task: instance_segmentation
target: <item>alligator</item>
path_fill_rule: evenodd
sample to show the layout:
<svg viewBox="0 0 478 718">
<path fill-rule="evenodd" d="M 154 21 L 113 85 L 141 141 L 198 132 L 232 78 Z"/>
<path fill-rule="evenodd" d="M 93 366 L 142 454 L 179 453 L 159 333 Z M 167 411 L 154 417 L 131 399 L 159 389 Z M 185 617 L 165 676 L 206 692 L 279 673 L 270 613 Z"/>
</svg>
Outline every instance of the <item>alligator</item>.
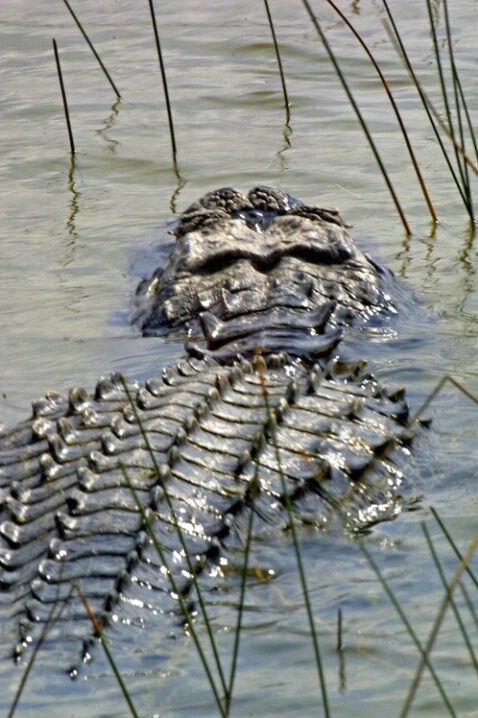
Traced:
<svg viewBox="0 0 478 718">
<path fill-rule="evenodd" d="M 196 610 L 194 582 L 226 561 L 229 546 L 243 542 L 247 523 L 252 514 L 255 535 L 264 527 L 288 532 L 292 521 L 325 530 L 366 531 L 377 522 L 394 518 L 412 502 L 407 470 L 416 422 L 409 423 L 409 406 L 403 389 L 387 390 L 366 370 L 365 362 L 341 358 L 341 346 L 348 326 L 385 326 L 397 311 L 394 276 L 355 246 L 338 211 L 304 204 L 281 191 L 259 186 L 245 194 L 227 187 L 205 195 L 182 214 L 174 230 L 176 242 L 167 264 L 138 286 L 134 321 L 145 336 L 183 336 L 185 356 L 143 385 L 119 375 L 100 380 L 93 393 L 74 387 L 66 398 L 52 391 L 32 405 L 32 416 L 18 425 L 0 430 L 0 590 L 2 623 L 15 626 L 14 655 L 19 662 L 58 606 L 62 607 L 47 640 L 68 643 L 73 663 L 89 659 L 100 628 L 105 629 L 128 612 L 128 620 L 146 625 L 154 610 L 177 616 L 180 597 L 192 613 Z M 84 604 L 97 619 L 93 625 Z"/>
</svg>

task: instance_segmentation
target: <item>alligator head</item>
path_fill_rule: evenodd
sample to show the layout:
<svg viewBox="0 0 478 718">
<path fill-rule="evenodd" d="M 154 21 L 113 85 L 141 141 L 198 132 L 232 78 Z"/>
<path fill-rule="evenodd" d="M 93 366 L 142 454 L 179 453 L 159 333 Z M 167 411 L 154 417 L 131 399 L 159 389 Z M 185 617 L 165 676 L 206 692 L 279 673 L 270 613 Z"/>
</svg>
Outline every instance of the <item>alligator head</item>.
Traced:
<svg viewBox="0 0 478 718">
<path fill-rule="evenodd" d="M 267 187 L 257 187 L 245 193 L 227 187 L 207 194 L 188 208 L 181 216 L 175 230 L 177 241 L 166 268 L 158 270 L 139 287 L 137 299 L 141 309 L 136 320 L 143 334 L 150 336 L 182 331 L 191 336 L 204 336 L 208 351 L 224 362 L 239 354 L 248 356 L 258 348 L 264 353 L 286 350 L 290 355 L 315 356 L 330 352 L 342 337 L 342 328 L 358 316 L 364 320 L 394 308 L 388 290 L 389 274 L 355 246 L 338 211 L 303 204 L 286 193 Z"/>
</svg>

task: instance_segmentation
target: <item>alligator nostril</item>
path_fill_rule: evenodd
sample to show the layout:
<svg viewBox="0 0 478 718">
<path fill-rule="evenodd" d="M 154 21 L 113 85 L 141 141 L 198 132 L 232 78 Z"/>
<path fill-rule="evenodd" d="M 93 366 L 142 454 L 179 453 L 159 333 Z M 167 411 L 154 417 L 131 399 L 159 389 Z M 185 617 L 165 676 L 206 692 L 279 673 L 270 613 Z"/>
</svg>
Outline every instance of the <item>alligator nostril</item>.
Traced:
<svg viewBox="0 0 478 718">
<path fill-rule="evenodd" d="M 242 209 L 233 214 L 233 218 L 241 219 L 247 223 L 250 226 L 254 228 L 266 227 L 273 219 L 276 213 L 262 211 L 254 208 Z"/>
</svg>

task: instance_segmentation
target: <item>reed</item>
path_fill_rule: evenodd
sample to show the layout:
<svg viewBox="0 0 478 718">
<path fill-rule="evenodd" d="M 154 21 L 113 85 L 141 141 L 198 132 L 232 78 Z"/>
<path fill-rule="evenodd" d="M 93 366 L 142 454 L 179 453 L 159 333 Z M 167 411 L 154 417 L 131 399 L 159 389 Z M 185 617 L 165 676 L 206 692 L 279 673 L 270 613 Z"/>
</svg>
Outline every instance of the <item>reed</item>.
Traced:
<svg viewBox="0 0 478 718">
<path fill-rule="evenodd" d="M 74 157 L 75 153 L 75 145 L 71 125 L 66 94 L 63 79 L 58 49 L 57 44 L 55 39 L 52 40 L 55 59 L 61 92 L 65 117 L 69 140 L 71 156 Z"/>
<path fill-rule="evenodd" d="M 367 139 L 379 167 L 384 180 L 390 193 L 407 235 L 410 236 L 412 233 L 403 209 L 399 200 L 384 162 L 378 150 L 376 143 L 351 90 L 350 85 L 338 62 L 332 49 L 331 45 L 309 3 L 308 0 L 302 0 L 303 4 L 310 19 L 317 32 L 324 47 L 344 89 L 361 127 Z"/>
<path fill-rule="evenodd" d="M 269 25 L 274 46 L 274 49 L 281 81 L 284 102 L 284 106 L 286 114 L 286 125 L 289 125 L 290 119 L 290 105 L 283 66 L 281 57 L 280 48 L 277 38 L 268 0 L 264 0 L 265 9 Z"/>
<path fill-rule="evenodd" d="M 121 99 L 121 95 L 117 87 L 95 48 L 93 44 L 72 8 L 68 1 L 69 0 L 63 0 L 63 1 L 84 38 L 112 88 L 118 99 Z"/>
<path fill-rule="evenodd" d="M 351 31 L 367 55 L 374 69 L 378 75 L 395 114 L 399 128 L 401 132 L 406 145 L 409 156 L 426 203 L 432 219 L 435 224 L 439 221 L 429 194 L 410 140 L 405 125 L 391 89 L 378 63 L 366 42 L 364 41 L 351 22 L 332 0 L 327 0 L 328 3 L 334 10 Z"/>
<path fill-rule="evenodd" d="M 382 0 L 391 27 L 386 26 L 391 41 L 395 44 L 416 89 L 452 179 L 473 225 L 474 219 L 472 192 L 468 169 L 471 168 L 474 173 L 478 175 L 478 167 L 469 157 L 465 148 L 465 134 L 462 113 L 466 116 L 469 137 L 478 160 L 476 136 L 454 58 L 447 0 L 443 2 L 448 42 L 448 49 L 452 74 L 454 106 L 452 109 L 442 61 L 442 54 L 436 33 L 430 0 L 426 0 L 430 27 L 435 53 L 437 71 L 447 122 L 444 122 L 419 80 L 406 50 L 405 45 L 387 1 Z M 450 140 L 454 151 L 457 169 L 455 167 L 439 131 L 439 127 Z M 454 111 L 458 118 L 459 132 L 457 136 L 453 119 Z"/>
<path fill-rule="evenodd" d="M 453 52 L 453 42 L 447 0 L 443 2 L 449 65 L 451 78 L 447 80 L 444 67 L 443 54 L 436 32 L 432 14 L 431 0 L 426 0 L 430 29 L 434 47 L 437 72 L 445 116 L 444 120 L 420 82 L 407 52 L 406 47 L 387 0 L 382 0 L 389 20 L 385 25 L 391 41 L 396 47 L 417 91 L 454 184 L 473 224 L 475 219 L 470 172 L 478 175 L 478 155 L 477 134 L 474 129 Z M 301 0 L 325 48 L 375 157 L 382 175 L 391 195 L 407 234 L 412 233 L 386 167 L 386 162 L 379 153 L 370 128 L 367 124 L 331 46 L 308 0 Z M 368 46 L 347 17 L 332 0 L 326 1 L 351 31 L 366 54 L 379 78 L 397 119 L 397 125 L 402 135 L 427 206 L 434 224 L 438 223 L 438 217 L 410 141 L 398 106 L 378 62 Z M 451 141 L 453 156 L 448 151 L 439 130 Z M 469 143 L 477 160 L 472 160 L 467 150 Z"/>
<path fill-rule="evenodd" d="M 129 391 L 126 381 L 123 377 L 123 385 L 134 415 L 144 440 L 146 449 L 151 459 L 158 482 L 164 492 L 164 497 L 174 523 L 179 541 L 186 557 L 189 572 L 198 597 L 199 604 L 204 618 L 208 636 L 213 653 L 222 693 L 227 695 L 227 686 L 223 669 L 211 624 L 208 620 L 208 615 L 197 578 L 197 574 L 194 559 L 190 554 L 171 498 L 165 481 L 148 437 L 139 417 L 136 405 Z M 161 561 L 166 568 L 172 584 L 172 589 L 177 596 L 183 616 L 187 624 L 199 654 L 218 707 L 223 715 L 221 694 L 208 663 L 197 635 L 191 615 L 182 594 L 181 587 L 176 584 L 173 573 L 170 569 L 166 554 L 154 533 L 150 516 L 144 508 L 139 500 L 135 490 L 128 477 L 127 471 L 123 467 L 123 474 L 135 501 L 145 526 Z"/>
<path fill-rule="evenodd" d="M 173 157 L 173 161 L 176 167 L 177 148 L 172 112 L 165 66 L 162 53 L 159 34 L 156 19 L 153 2 L 153 0 L 148 0 L 155 42 L 160 68 L 168 120 Z"/>
<path fill-rule="evenodd" d="M 107 640 L 104 635 L 101 624 L 97 619 L 92 610 L 86 597 L 81 592 L 80 588 L 77 586 L 78 592 L 86 613 L 91 621 L 96 637 L 99 638 L 109 664 L 115 676 L 133 718 L 139 718 L 139 714 L 135 707 L 134 702 L 121 673 L 118 668 Z"/>
<path fill-rule="evenodd" d="M 56 599 L 52 604 L 49 615 L 32 650 L 30 659 L 22 675 L 15 693 L 13 701 L 7 714 L 7 718 L 13 718 L 21 699 L 21 697 L 33 668 L 38 654 L 44 643 L 50 631 L 61 616 L 68 602 L 75 591 L 75 587 L 71 586 L 64 600 L 60 600 L 59 594 L 60 588 L 60 582 L 56 592 Z M 60 568 L 60 577 L 61 575 L 61 567 Z"/>
<path fill-rule="evenodd" d="M 300 582 L 302 589 L 317 673 L 324 714 L 325 718 L 330 718 L 330 711 L 324 670 L 311 602 L 298 534 L 294 518 L 292 502 L 287 490 L 287 486 L 276 435 L 276 420 L 270 404 L 267 387 L 264 376 L 263 359 L 257 354 L 255 360 L 255 365 L 261 384 L 268 420 L 268 433 L 273 447 L 281 481 L 284 502 L 288 518 L 288 523 L 293 543 Z"/>
</svg>

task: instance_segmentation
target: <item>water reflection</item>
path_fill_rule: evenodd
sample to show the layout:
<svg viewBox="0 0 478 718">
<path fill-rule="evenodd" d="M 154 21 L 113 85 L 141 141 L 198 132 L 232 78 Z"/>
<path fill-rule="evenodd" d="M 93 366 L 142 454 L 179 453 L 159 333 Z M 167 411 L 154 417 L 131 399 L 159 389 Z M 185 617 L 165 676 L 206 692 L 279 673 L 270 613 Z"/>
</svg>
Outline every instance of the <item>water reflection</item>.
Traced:
<svg viewBox="0 0 478 718">
<path fill-rule="evenodd" d="M 103 122 L 103 127 L 96 132 L 105 141 L 107 149 L 109 149 L 114 155 L 120 142 L 109 136 L 108 131 L 114 127 L 119 113 L 119 107 L 121 103 L 121 98 L 119 97 L 111 108 L 111 113 Z"/>
<path fill-rule="evenodd" d="M 70 167 L 68 177 L 68 188 L 71 195 L 70 206 L 70 212 L 66 224 L 70 238 L 66 246 L 73 251 L 79 236 L 76 227 L 76 216 L 79 211 L 79 201 L 81 194 L 76 188 L 75 174 L 77 167 L 76 156 L 72 155 L 70 158 Z M 63 266 L 66 266 L 73 261 L 73 254 L 63 260 Z"/>
</svg>

